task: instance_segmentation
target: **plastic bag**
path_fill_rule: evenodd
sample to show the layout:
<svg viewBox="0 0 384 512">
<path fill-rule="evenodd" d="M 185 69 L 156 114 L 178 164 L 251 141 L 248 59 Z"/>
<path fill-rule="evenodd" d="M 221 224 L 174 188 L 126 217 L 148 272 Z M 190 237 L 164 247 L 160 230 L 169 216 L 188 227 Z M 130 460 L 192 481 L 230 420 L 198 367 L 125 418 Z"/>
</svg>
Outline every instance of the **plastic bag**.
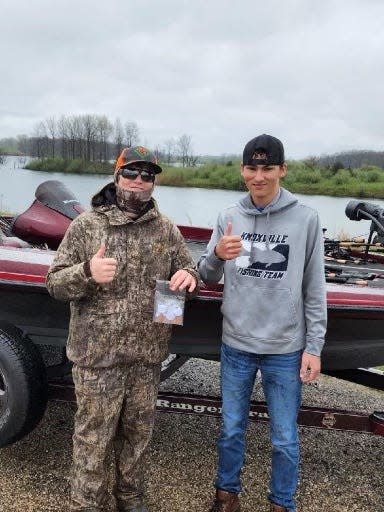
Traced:
<svg viewBox="0 0 384 512">
<path fill-rule="evenodd" d="M 181 290 L 173 291 L 169 288 L 169 281 L 156 280 L 156 284 L 154 310 L 154 314 L 153 318 L 154 322 L 172 324 L 183 325 L 185 298 L 185 290 L 179 291 Z"/>
</svg>

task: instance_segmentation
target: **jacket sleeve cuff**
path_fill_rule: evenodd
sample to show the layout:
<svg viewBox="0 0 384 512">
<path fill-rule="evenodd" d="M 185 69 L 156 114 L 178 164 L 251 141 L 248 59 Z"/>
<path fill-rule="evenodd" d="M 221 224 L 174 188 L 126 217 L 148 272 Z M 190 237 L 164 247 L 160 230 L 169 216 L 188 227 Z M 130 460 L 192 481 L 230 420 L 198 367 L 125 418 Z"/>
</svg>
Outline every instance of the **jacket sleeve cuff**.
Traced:
<svg viewBox="0 0 384 512">
<path fill-rule="evenodd" d="M 89 260 L 84 263 L 83 268 L 85 276 L 88 278 L 92 277 L 90 266 L 90 260 Z"/>
<path fill-rule="evenodd" d="M 220 268 L 224 266 L 226 260 L 223 260 L 218 257 L 214 251 L 213 251 L 207 256 L 206 261 L 208 266 L 213 269 L 218 268 Z"/>
<path fill-rule="evenodd" d="M 214 248 L 214 254 L 219 261 L 225 262 L 225 260 L 221 258 L 217 255 L 216 249 L 216 245 Z"/>
<path fill-rule="evenodd" d="M 307 342 L 305 348 L 304 347 L 305 352 L 306 352 L 313 355 L 320 356 L 324 345 L 324 339 L 307 339 Z"/>
</svg>

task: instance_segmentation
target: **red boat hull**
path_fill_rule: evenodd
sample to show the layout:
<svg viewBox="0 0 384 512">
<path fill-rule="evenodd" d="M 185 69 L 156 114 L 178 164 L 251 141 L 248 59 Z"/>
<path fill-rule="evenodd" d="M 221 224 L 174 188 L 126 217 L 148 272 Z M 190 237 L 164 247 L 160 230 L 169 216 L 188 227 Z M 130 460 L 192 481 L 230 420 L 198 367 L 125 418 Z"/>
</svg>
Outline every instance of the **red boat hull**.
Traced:
<svg viewBox="0 0 384 512">
<path fill-rule="evenodd" d="M 60 182 L 48 181 L 41 184 L 36 191 L 36 199 L 28 210 L 14 219 L 0 219 L 0 226 L 9 226 L 8 235 L 17 236 L 40 247 L 20 248 L 10 246 L 3 236 L 3 246 L 0 242 L 0 322 L 8 322 L 18 327 L 37 344 L 65 346 L 69 319 L 69 305 L 50 298 L 45 286 L 45 277 L 55 252 L 42 247 L 56 248 L 70 223 L 83 209 L 71 192 Z M 337 370 L 384 365 L 384 285 L 384 279 L 377 279 L 378 287 L 337 284 L 328 284 L 327 295 L 329 320 L 323 357 L 323 370 Z M 183 327 L 174 326 L 170 349 L 173 353 L 196 357 L 218 359 L 220 350 L 222 317 L 220 312 L 223 288 L 221 284 L 204 287 L 196 299 L 187 302 Z M 179 226 L 195 261 L 203 251 L 212 233 L 211 229 L 186 226 Z"/>
<path fill-rule="evenodd" d="M 54 251 L 0 247 L 0 321 L 8 321 L 21 328 L 36 344 L 65 345 L 69 318 L 69 305 L 50 298 L 45 286 L 45 276 L 54 255 Z M 355 285 L 327 284 L 328 315 L 329 317 L 325 348 L 323 354 L 323 370 L 335 370 L 384 365 L 384 288 L 368 288 Z M 187 302 L 183 327 L 174 326 L 170 350 L 174 353 L 217 360 L 220 351 L 222 318 L 220 310 L 222 295 L 222 284 L 203 288 L 197 299 Z M 193 240 L 200 242 L 211 234 L 209 229 L 180 227 L 189 244 Z"/>
</svg>

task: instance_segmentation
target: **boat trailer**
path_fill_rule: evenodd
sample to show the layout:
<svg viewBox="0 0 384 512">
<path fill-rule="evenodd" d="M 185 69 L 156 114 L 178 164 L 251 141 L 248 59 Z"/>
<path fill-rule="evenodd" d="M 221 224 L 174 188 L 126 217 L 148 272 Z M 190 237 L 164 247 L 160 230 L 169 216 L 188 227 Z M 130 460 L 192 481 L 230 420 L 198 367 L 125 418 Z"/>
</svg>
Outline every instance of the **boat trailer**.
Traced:
<svg viewBox="0 0 384 512">
<path fill-rule="evenodd" d="M 369 414 L 339 409 L 301 406 L 298 417 L 298 425 L 311 428 L 366 433 L 384 436 L 384 411 L 375 411 Z M 217 397 L 159 391 L 156 406 L 158 412 L 209 416 L 221 417 L 221 399 Z M 48 393 L 49 399 L 57 401 L 76 402 L 74 387 L 72 380 L 65 381 L 53 379 L 49 380 Z M 362 372 L 364 376 L 364 385 L 379 389 L 384 389 L 384 374 L 380 372 L 361 369 L 349 372 L 342 380 L 352 380 L 355 371 L 357 380 Z M 269 422 L 267 403 L 260 401 L 251 401 L 249 416 L 249 421 L 256 422 Z M 163 381 L 180 368 L 190 357 L 184 356 L 176 356 L 162 372 L 161 380 Z M 337 377 L 336 372 L 332 374 Z"/>
</svg>

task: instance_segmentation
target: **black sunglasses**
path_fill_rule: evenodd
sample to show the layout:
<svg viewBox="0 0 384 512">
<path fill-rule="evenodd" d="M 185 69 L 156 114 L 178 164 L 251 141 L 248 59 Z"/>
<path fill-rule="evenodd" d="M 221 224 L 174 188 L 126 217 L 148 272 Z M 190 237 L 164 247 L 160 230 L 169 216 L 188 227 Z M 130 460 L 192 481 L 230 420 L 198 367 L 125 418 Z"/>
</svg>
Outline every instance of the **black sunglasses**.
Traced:
<svg viewBox="0 0 384 512">
<path fill-rule="evenodd" d="M 147 182 L 147 183 L 156 181 L 155 180 L 155 174 L 147 171 L 146 170 L 129 168 L 122 168 L 119 172 L 120 175 L 125 178 L 133 181 L 134 180 L 140 175 L 141 178 L 143 182 Z"/>
</svg>

